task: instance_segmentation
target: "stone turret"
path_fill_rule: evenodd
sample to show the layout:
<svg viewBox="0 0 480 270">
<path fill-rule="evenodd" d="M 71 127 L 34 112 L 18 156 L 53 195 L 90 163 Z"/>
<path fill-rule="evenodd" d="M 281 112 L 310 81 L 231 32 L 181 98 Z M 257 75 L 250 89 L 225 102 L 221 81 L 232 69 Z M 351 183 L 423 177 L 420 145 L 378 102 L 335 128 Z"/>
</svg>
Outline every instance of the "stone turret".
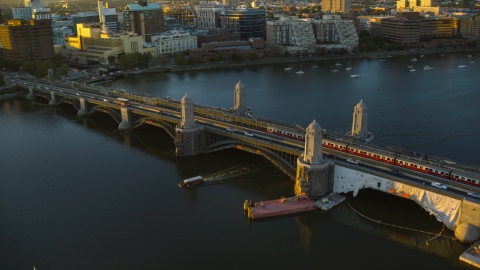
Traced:
<svg viewBox="0 0 480 270">
<path fill-rule="evenodd" d="M 186 93 L 185 95 L 181 100 L 181 120 L 180 127 L 183 129 L 187 129 L 194 128 L 197 126 L 194 120 L 194 108 L 192 100 Z"/>
<path fill-rule="evenodd" d="M 179 126 L 178 124 L 175 130 L 176 134 L 175 142 L 176 148 L 176 156 L 191 156 L 199 154 L 205 152 L 205 133 L 203 127 L 197 125 L 194 120 L 194 106 L 191 98 L 186 95 L 181 99 L 181 121 Z"/>
<path fill-rule="evenodd" d="M 322 129 L 318 123 L 314 120 L 307 128 L 306 130 L 305 143 L 305 147 L 303 157 L 303 161 L 308 164 L 320 164 L 322 161 L 322 141 L 323 137 L 322 133 Z"/>
<path fill-rule="evenodd" d="M 235 85 L 234 98 L 234 106 L 233 110 L 239 113 L 243 113 L 248 110 L 247 109 L 247 103 L 245 85 L 240 81 Z"/>
<path fill-rule="evenodd" d="M 295 190 L 295 194 L 305 193 L 312 198 L 325 196 L 333 191 L 333 162 L 329 159 L 323 159 L 322 148 L 322 141 L 323 137 L 322 133 L 322 129 L 318 123 L 315 120 L 306 128 L 305 145 L 304 153 L 297 159 L 297 166 Z"/>
<path fill-rule="evenodd" d="M 368 124 L 368 110 L 367 106 L 363 103 L 362 99 L 354 108 L 353 119 L 351 135 L 359 139 L 367 139 L 368 135 L 367 122 Z"/>
</svg>

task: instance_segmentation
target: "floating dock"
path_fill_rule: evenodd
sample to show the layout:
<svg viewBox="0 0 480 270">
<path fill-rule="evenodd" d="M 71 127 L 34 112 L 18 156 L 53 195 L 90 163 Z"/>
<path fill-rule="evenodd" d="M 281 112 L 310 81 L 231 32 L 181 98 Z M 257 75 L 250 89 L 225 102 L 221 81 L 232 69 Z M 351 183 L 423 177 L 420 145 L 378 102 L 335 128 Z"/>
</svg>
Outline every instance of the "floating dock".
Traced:
<svg viewBox="0 0 480 270">
<path fill-rule="evenodd" d="M 335 193 L 333 193 L 321 198 L 321 199 L 314 202 L 317 207 L 325 211 L 330 209 L 339 204 L 345 200 L 345 197 L 342 196 Z"/>
<path fill-rule="evenodd" d="M 460 257 L 461 262 L 462 261 L 478 268 L 480 268 L 480 240 L 479 240 L 465 251 Z"/>
<path fill-rule="evenodd" d="M 304 194 L 299 195 L 294 197 L 288 198 L 283 197 L 279 199 L 274 200 L 257 202 L 253 203 L 247 200 L 244 204 L 244 210 L 248 212 L 248 217 L 252 219 L 264 218 L 308 211 L 312 211 L 316 209 L 316 205 L 308 196 Z"/>
</svg>

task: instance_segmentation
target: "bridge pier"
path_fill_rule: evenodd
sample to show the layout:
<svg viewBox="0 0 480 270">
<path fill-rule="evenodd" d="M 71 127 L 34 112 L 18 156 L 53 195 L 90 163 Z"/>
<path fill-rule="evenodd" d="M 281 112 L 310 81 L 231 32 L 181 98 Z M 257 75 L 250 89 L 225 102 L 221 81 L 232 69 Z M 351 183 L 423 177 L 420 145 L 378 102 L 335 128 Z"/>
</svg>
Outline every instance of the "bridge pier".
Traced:
<svg viewBox="0 0 480 270">
<path fill-rule="evenodd" d="M 57 105 L 56 93 L 53 91 L 50 92 L 51 98 L 49 102 L 49 106 L 53 106 Z"/>
<path fill-rule="evenodd" d="M 130 109 L 128 108 L 122 107 L 121 109 L 121 113 L 122 121 L 119 125 L 118 129 L 121 131 L 129 130 L 131 127 L 131 122 Z"/>
<path fill-rule="evenodd" d="M 306 129 L 305 144 L 305 148 L 304 152 L 297 160 L 297 164 L 296 181 L 294 190 L 296 195 L 303 193 L 305 193 L 310 197 L 321 197 L 333 192 L 333 162 L 327 159 L 323 159 L 322 152 L 322 129 L 318 123 L 314 120 Z"/>
<path fill-rule="evenodd" d="M 29 86 L 28 88 L 29 92 L 27 96 L 25 97 L 30 100 L 35 99 L 35 92 L 32 86 Z"/>
<path fill-rule="evenodd" d="M 83 98 L 81 98 L 79 99 L 80 103 L 80 107 L 81 107 L 77 114 L 77 116 L 86 116 L 87 114 L 87 105 L 88 107 L 87 101 Z"/>
<path fill-rule="evenodd" d="M 206 146 L 205 137 L 205 133 L 203 127 L 200 127 L 195 123 L 194 118 L 193 102 L 192 102 L 191 98 L 186 95 L 181 99 L 181 121 L 180 125 L 176 127 L 176 136 L 175 140 L 176 150 L 176 156 L 191 156 L 199 154 L 204 153 Z"/>
</svg>

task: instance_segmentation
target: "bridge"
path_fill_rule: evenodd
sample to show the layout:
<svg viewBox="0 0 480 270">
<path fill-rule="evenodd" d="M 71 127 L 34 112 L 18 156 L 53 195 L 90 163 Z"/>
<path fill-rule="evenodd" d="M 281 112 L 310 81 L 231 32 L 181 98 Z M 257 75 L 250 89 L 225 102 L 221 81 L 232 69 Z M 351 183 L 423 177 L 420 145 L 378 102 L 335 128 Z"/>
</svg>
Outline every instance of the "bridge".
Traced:
<svg viewBox="0 0 480 270">
<path fill-rule="evenodd" d="M 354 108 L 354 122 L 350 137 L 339 139 L 327 133 L 314 121 L 305 129 L 294 124 L 253 116 L 249 107 L 246 106 L 246 95 L 245 86 L 240 82 L 234 87 L 235 103 L 233 108 L 229 109 L 211 107 L 195 104 L 186 94 L 180 102 L 169 98 L 162 98 L 140 95 L 93 86 L 48 81 L 22 77 L 17 77 L 15 83 L 28 91 L 27 99 L 45 99 L 51 107 L 64 103 L 76 108 L 80 117 L 98 113 L 109 114 L 119 125 L 119 130 L 132 130 L 143 125 L 151 125 L 164 129 L 175 142 L 177 156 L 189 156 L 214 152 L 229 148 L 234 148 L 263 156 L 295 181 L 295 194 L 305 192 L 312 198 L 320 198 L 332 192 L 339 193 L 352 191 L 356 195 L 359 189 L 366 188 L 374 189 L 413 200 L 455 232 L 457 237 L 462 241 L 471 242 L 480 238 L 480 199 L 468 195 L 480 191 L 478 187 L 409 169 L 398 167 L 392 164 L 324 147 L 322 143 L 324 137 L 339 141 L 348 140 L 354 145 L 366 139 L 371 139 L 372 135 L 366 130 L 368 113 L 365 105 L 361 102 Z M 129 99 L 130 103 L 127 107 L 117 103 L 117 98 Z M 442 189 L 429 185 L 434 182 L 443 183 L 448 189 Z M 478 172 L 471 172 L 474 178 L 480 180 Z M 353 158 L 357 159 L 358 165 L 348 161 Z M 294 134 L 303 134 L 304 138 L 300 140 Z M 278 130 L 272 133 L 272 127 Z M 372 144 L 370 149 L 377 149 Z"/>
</svg>

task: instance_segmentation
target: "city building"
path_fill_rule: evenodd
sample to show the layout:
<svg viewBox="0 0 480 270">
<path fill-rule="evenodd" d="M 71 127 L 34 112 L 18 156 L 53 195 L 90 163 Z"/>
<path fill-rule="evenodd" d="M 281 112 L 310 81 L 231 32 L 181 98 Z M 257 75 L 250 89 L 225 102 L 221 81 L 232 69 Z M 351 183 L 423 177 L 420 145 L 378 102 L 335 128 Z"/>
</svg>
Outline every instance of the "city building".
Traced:
<svg viewBox="0 0 480 270">
<path fill-rule="evenodd" d="M 208 29 L 210 30 L 198 30 L 192 34 L 196 36 L 197 36 L 197 48 L 201 48 L 202 44 L 205 43 L 223 42 L 232 41 L 238 41 L 242 38 L 240 38 L 240 33 L 232 31 L 225 29 L 218 30 L 212 29 Z"/>
<path fill-rule="evenodd" d="M 224 5 L 214 4 L 202 4 L 195 7 L 196 15 L 196 27 L 199 29 L 216 29 L 220 28 L 220 14 L 225 10 Z"/>
<path fill-rule="evenodd" d="M 70 60 L 76 60 L 83 63 L 96 62 L 103 64 L 107 64 L 109 56 L 113 56 L 117 60 L 119 55 L 133 53 L 149 53 L 153 56 L 157 56 L 157 48 L 145 45 L 141 36 L 135 34 L 123 33 L 105 33 L 101 28 L 99 24 L 95 23 L 85 24 L 77 24 L 77 36 L 66 38 L 66 49 L 62 52 L 63 56 Z"/>
<path fill-rule="evenodd" d="M 459 28 L 459 35 L 466 38 L 474 40 L 480 40 L 480 15 L 475 15 L 469 18 L 462 18 L 460 19 Z"/>
<path fill-rule="evenodd" d="M 164 17 L 164 30 L 166 31 L 177 30 L 181 29 L 181 26 L 179 22 L 176 18 Z"/>
<path fill-rule="evenodd" d="M 393 18 L 386 18 L 381 21 L 381 30 L 382 36 L 388 38 L 391 42 L 409 47 L 418 47 L 420 39 L 419 40 L 420 32 L 420 23 L 416 20 L 412 20 Z"/>
<path fill-rule="evenodd" d="M 291 53 L 300 52 L 314 52 L 315 48 L 320 47 L 328 49 L 344 49 L 351 51 L 358 46 L 358 36 L 352 20 L 345 20 L 341 19 L 340 15 L 324 15 L 322 20 L 304 19 L 300 19 L 296 16 L 286 17 L 282 17 L 277 21 L 267 21 L 267 47 L 278 53 L 282 53 L 287 52 Z"/>
<path fill-rule="evenodd" d="M 188 32 L 174 31 L 169 31 L 171 32 L 166 32 L 159 35 L 155 35 L 151 37 L 151 42 L 157 49 L 157 55 L 169 55 L 180 52 L 186 51 L 197 48 L 197 36 L 191 36 Z"/>
<path fill-rule="evenodd" d="M 419 12 L 398 12 L 395 18 L 389 18 L 381 20 L 381 31 L 382 35 L 394 43 L 414 48 L 417 47 L 428 47 L 451 44 L 448 46 L 455 46 L 452 44 L 460 44 L 465 42 L 463 41 L 450 39 L 453 37 L 455 20 L 449 17 L 440 17 L 428 18 L 420 17 Z M 431 44 L 426 44 L 432 42 L 435 40 L 435 42 Z"/>
<path fill-rule="evenodd" d="M 175 5 L 177 6 L 164 7 L 163 10 L 164 16 L 168 16 L 168 17 L 177 19 L 179 23 L 182 27 L 190 26 L 194 25 L 195 21 L 195 16 L 193 10 L 190 6 L 179 6 Z"/>
<path fill-rule="evenodd" d="M 0 38 L 2 46 L 2 51 L 4 59 L 20 62 L 39 60 L 51 60 L 55 59 L 53 41 L 53 37 L 50 19 L 44 19 L 42 20 L 9 20 L 6 25 L 0 25 Z"/>
<path fill-rule="evenodd" d="M 12 8 L 13 18 L 15 20 L 27 20 L 32 19 L 32 9 L 29 7 L 14 7 L 16 8 Z"/>
<path fill-rule="evenodd" d="M 355 49 L 358 45 L 359 41 L 358 35 L 356 29 L 352 20 L 348 20 L 342 19 L 340 15 L 323 15 L 322 20 L 313 20 L 314 32 L 315 32 L 317 47 L 322 47 L 328 49 L 346 49 L 347 51 L 351 51 Z"/>
<path fill-rule="evenodd" d="M 220 25 L 222 29 L 226 29 L 235 31 L 239 32 L 242 40 L 247 40 L 250 38 L 261 38 L 266 39 L 266 26 L 265 9 L 229 9 L 221 12 L 220 17 Z"/>
<path fill-rule="evenodd" d="M 8 8 L 0 7 L 0 24 L 6 23 L 9 20 L 13 19 L 13 13 L 11 8 Z"/>
<path fill-rule="evenodd" d="M 203 43 L 202 44 L 201 48 L 195 49 L 191 49 L 189 52 L 189 56 L 199 60 L 207 56 L 212 61 L 215 59 L 216 55 L 222 56 L 222 60 L 226 57 L 232 58 L 233 56 L 238 54 L 242 55 L 243 59 L 247 59 L 252 53 L 256 54 L 258 59 L 262 59 L 267 57 L 271 57 L 273 53 L 271 49 L 266 49 L 264 40 L 260 38 L 252 38 L 247 41 L 227 41 L 223 42 Z"/>
<path fill-rule="evenodd" d="M 150 3 L 145 0 L 138 0 L 138 4 L 128 4 L 124 12 L 125 28 L 124 26 L 125 31 L 138 34 L 147 42 L 151 42 L 151 36 L 156 35 L 164 31 L 164 22 L 163 13 L 162 9 L 158 3 Z"/>
<path fill-rule="evenodd" d="M 326 13 L 327 12 L 334 13 L 338 14 L 338 13 L 342 14 L 346 14 L 351 8 L 351 0 L 322 0 L 321 4 L 322 10 L 322 12 Z"/>
<path fill-rule="evenodd" d="M 82 12 L 71 16 L 70 20 L 62 22 L 63 21 L 56 22 L 54 23 L 56 27 L 66 26 L 72 29 L 74 35 L 77 35 L 76 31 L 77 29 L 76 25 L 84 23 L 85 24 L 93 23 L 97 23 L 101 24 L 100 19 L 101 14 L 97 11 L 98 12 Z M 119 32 L 120 25 L 119 24 L 119 17 L 114 8 L 103 8 L 104 25 L 105 25 L 107 31 L 113 33 Z"/>
<path fill-rule="evenodd" d="M 66 45 L 66 41 L 65 41 L 69 36 L 73 36 L 73 32 L 70 28 L 64 27 L 60 28 L 56 28 L 52 29 L 53 37 L 53 44 L 55 45 L 64 46 Z"/>
</svg>

